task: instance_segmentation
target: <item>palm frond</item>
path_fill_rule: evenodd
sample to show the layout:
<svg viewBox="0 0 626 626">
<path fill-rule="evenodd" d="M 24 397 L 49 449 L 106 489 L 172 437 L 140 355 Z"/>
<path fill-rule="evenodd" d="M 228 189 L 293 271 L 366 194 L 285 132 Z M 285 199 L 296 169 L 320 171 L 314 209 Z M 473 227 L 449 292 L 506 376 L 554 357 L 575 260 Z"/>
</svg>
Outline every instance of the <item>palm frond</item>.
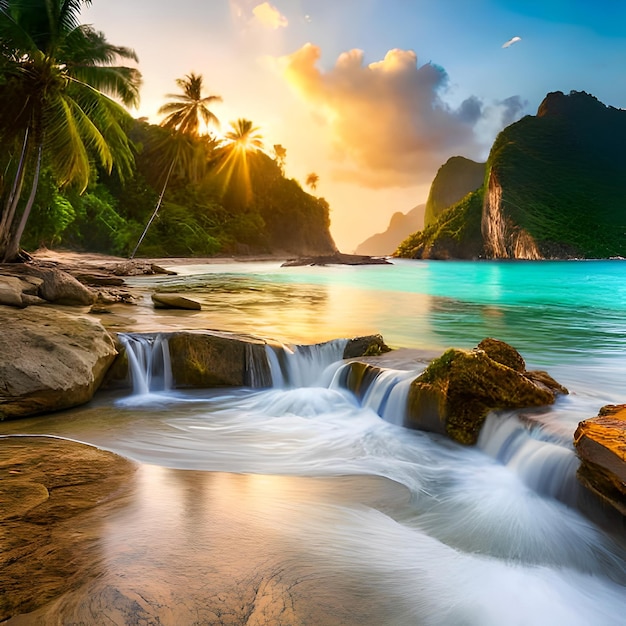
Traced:
<svg viewBox="0 0 626 626">
<path fill-rule="evenodd" d="M 88 85 L 95 89 L 120 100 L 125 106 L 137 106 L 139 102 L 139 91 L 142 81 L 140 72 L 133 68 L 124 67 L 98 66 L 73 66 L 69 68 L 71 77 L 78 81 Z"/>
</svg>

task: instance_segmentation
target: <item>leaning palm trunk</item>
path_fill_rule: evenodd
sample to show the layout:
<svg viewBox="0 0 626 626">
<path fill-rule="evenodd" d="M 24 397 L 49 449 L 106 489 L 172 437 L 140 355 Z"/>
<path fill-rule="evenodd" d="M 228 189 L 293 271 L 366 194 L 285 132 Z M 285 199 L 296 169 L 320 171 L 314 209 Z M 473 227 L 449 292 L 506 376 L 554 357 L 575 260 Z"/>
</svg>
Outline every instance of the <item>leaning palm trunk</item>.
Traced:
<svg viewBox="0 0 626 626">
<path fill-rule="evenodd" d="M 17 169 L 11 189 L 5 205 L 5 209 L 0 220 L 0 245 L 2 250 L 5 250 L 10 238 L 10 233 L 16 210 L 20 197 L 26 169 L 26 159 L 29 143 L 29 126 L 25 131 L 20 158 Z M 6 257 L 5 253 L 2 257 Z"/>
<path fill-rule="evenodd" d="M 157 202 L 155 209 L 145 227 L 143 232 L 138 241 L 132 253 L 129 258 L 134 259 L 136 253 L 139 247 L 146 235 L 150 226 L 156 217 L 161 206 L 165 192 L 167 188 L 169 181 L 171 175 L 176 161 L 176 156 L 172 161 L 169 169 L 160 195 Z"/>
<path fill-rule="evenodd" d="M 43 143 L 40 143 L 38 149 L 34 175 L 29 196 L 18 226 L 10 240 L 5 250 L 4 261 L 16 259 L 19 255 L 20 243 L 24 230 L 32 209 L 36 195 L 41 168 L 43 149 Z"/>
</svg>

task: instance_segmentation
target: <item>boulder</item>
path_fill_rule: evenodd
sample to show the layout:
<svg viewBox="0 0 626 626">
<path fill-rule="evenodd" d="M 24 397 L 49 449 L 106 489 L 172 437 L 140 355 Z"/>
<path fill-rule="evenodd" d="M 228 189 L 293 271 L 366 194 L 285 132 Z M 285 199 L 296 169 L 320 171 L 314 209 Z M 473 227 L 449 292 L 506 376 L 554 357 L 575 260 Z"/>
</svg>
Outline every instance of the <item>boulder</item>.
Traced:
<svg viewBox="0 0 626 626">
<path fill-rule="evenodd" d="M 378 356 L 383 353 L 392 351 L 385 343 L 381 335 L 369 335 L 367 336 L 357 337 L 349 340 L 344 349 L 343 358 L 347 359 L 368 356 Z"/>
<path fill-rule="evenodd" d="M 10 306 L 22 308 L 25 306 L 22 299 L 23 287 L 23 282 L 18 277 L 10 276 L 0 276 L 0 304 Z"/>
<path fill-rule="evenodd" d="M 155 308 L 178 309 L 201 310 L 201 304 L 196 301 L 174 293 L 153 293 L 152 298 L 153 304 Z"/>
<path fill-rule="evenodd" d="M 48 307 L 32 307 L 18 311 L 13 308 L 0 306 L 0 324 L 4 331 L 0 335 L 0 420 L 28 416 L 77 406 L 90 400 L 117 354 L 113 340 L 99 322 L 86 316 L 72 315 Z"/>
<path fill-rule="evenodd" d="M 42 267 L 30 264 L 13 264 L 9 266 L 5 265 L 2 269 L 2 275 L 16 276 L 27 284 L 37 285 L 36 294 L 26 288 L 23 292 L 38 296 L 48 302 L 65 305 L 74 305 L 83 306 L 92 304 L 96 298 L 96 294 L 67 272 L 58 269 L 47 267 Z"/>
<path fill-rule="evenodd" d="M 471 351 L 451 349 L 430 363 L 424 372 L 413 381 L 410 388 L 408 412 L 406 426 L 414 428 L 444 434 L 462 444 L 475 445 L 488 411 L 500 409 L 513 409 L 548 405 L 553 403 L 557 395 L 567 393 L 566 389 L 544 372 L 528 372 L 521 368 L 524 360 L 512 347 L 492 339 L 481 342 L 486 350 L 479 347 Z"/>
<path fill-rule="evenodd" d="M 245 386 L 262 387 L 271 385 L 271 378 L 265 350 L 265 342 L 256 338 L 208 331 L 173 332 L 169 337 L 170 356 L 175 388 L 187 387 L 202 388 L 226 386 Z"/>
<path fill-rule="evenodd" d="M 599 411 L 598 416 L 580 422 L 574 436 L 574 444 L 581 462 L 577 475 L 581 483 L 605 502 L 626 516 L 626 405 L 607 405 Z"/>
<path fill-rule="evenodd" d="M 224 332 L 199 330 L 191 330 L 162 333 L 135 333 L 149 338 L 158 335 L 168 342 L 172 377 L 173 388 L 203 388 L 244 386 L 259 388 L 271 386 L 271 375 L 265 349 L 265 342 L 255 337 Z M 102 388 L 112 389 L 129 388 L 131 384 L 128 359 L 125 348 L 117 337 L 117 343 L 119 354 L 108 371 Z"/>
</svg>

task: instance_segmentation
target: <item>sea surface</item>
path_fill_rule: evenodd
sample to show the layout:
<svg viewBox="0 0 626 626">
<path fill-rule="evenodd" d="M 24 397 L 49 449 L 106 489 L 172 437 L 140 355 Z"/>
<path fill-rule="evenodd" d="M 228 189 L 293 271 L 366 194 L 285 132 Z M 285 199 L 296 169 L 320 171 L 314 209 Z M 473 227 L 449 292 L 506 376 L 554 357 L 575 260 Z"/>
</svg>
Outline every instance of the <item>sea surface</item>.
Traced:
<svg viewBox="0 0 626 626">
<path fill-rule="evenodd" d="M 439 262 L 394 260 L 392 265 L 283 268 L 273 262 L 175 266 L 176 276 L 132 278 L 132 285 L 179 292 L 202 303 L 202 311 L 155 311 L 147 300 L 131 313 L 137 327 L 170 330 L 174 327 L 230 330 L 274 339 L 272 389 L 224 389 L 188 392 L 145 386 L 137 393 L 100 393 L 88 406 L 58 414 L 0 424 L 0 433 L 47 434 L 85 441 L 139 462 L 133 503 L 101 523 L 101 575 L 33 614 L 13 617 L 7 624 L 98 623 L 196 624 L 433 625 L 447 626 L 622 625 L 626 615 L 626 530 L 622 522 L 601 509 L 577 484 L 572 436 L 579 421 L 595 415 L 604 404 L 626 402 L 626 261 L 510 262 Z M 425 355 L 436 355 L 448 347 L 472 348 L 486 336 L 504 340 L 519 350 L 530 369 L 545 369 L 570 391 L 549 408 L 490 414 L 477 447 L 463 447 L 437 436 L 402 427 L 406 384 L 425 367 Z M 379 332 L 394 351 L 382 361 L 388 372 L 361 402 L 342 386 L 341 339 Z"/>
</svg>

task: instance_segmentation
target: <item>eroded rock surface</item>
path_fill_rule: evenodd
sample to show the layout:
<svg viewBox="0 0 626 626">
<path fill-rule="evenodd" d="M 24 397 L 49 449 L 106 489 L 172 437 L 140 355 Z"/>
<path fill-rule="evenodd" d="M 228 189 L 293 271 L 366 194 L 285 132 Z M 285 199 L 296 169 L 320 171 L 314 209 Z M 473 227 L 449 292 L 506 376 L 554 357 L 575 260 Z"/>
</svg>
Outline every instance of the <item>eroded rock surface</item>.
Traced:
<svg viewBox="0 0 626 626">
<path fill-rule="evenodd" d="M 0 438 L 0 547 L 0 623 L 14 615 L 30 612 L 98 575 L 98 562 L 101 557 L 97 542 L 101 533 L 100 515 L 117 506 L 125 494 L 129 479 L 135 471 L 135 465 L 115 454 L 75 442 L 53 438 L 20 436 Z"/>
<path fill-rule="evenodd" d="M 626 517 L 626 405 L 607 405 L 600 410 L 598 416 L 580 422 L 574 436 L 574 444 L 582 462 L 578 472 L 578 478 L 584 485 L 603 500 Z"/>
<path fill-rule="evenodd" d="M 44 413 L 80 405 L 90 400 L 117 354 L 113 340 L 101 324 L 93 319 L 85 316 L 68 313 L 48 307 L 30 307 L 18 312 L 10 307 L 0 306 L 0 371 L 0 420 Z"/>
<path fill-rule="evenodd" d="M 444 434 L 461 443 L 471 445 L 475 444 L 488 412 L 497 409 L 513 409 L 553 404 L 557 395 L 567 393 L 566 389 L 545 372 L 526 372 L 523 359 L 510 345 L 488 338 L 473 350 L 450 349 L 430 364 L 422 374 L 413 381 L 410 391 L 408 416 L 406 425 L 413 428 Z"/>
</svg>

